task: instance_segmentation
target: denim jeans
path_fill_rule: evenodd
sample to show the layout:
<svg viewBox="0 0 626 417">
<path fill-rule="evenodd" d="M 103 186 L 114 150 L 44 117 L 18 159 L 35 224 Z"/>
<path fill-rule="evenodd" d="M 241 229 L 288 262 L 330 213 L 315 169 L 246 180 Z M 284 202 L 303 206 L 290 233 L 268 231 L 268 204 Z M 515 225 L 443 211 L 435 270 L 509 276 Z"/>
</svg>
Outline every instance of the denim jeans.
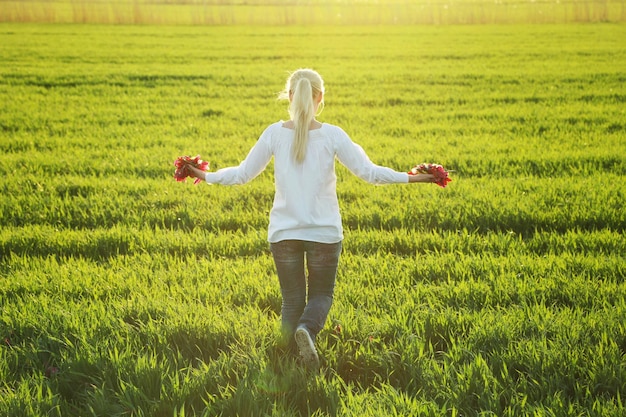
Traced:
<svg viewBox="0 0 626 417">
<path fill-rule="evenodd" d="M 281 317 L 282 333 L 285 342 L 291 343 L 296 329 L 299 325 L 305 325 L 314 341 L 316 336 L 323 328 L 332 304 L 338 263 L 342 247 L 342 242 L 331 244 L 299 240 L 285 240 L 270 244 L 270 248 L 273 255 L 280 284 L 282 299 Z"/>
</svg>

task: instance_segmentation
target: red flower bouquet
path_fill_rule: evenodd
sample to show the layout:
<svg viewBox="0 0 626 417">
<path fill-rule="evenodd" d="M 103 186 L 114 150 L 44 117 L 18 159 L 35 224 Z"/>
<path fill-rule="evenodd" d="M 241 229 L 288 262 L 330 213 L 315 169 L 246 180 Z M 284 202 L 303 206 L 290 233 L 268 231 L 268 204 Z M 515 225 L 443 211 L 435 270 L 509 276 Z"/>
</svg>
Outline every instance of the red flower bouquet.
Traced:
<svg viewBox="0 0 626 417">
<path fill-rule="evenodd" d="M 442 187 L 446 187 L 447 183 L 453 181 L 449 176 L 449 172 L 445 170 L 443 166 L 438 164 L 427 163 L 423 163 L 413 167 L 408 173 L 412 175 L 423 174 L 430 174 L 434 175 L 436 184 Z"/>
<path fill-rule="evenodd" d="M 176 169 L 174 173 L 174 177 L 176 181 L 183 182 L 188 177 L 192 176 L 192 172 L 190 167 L 196 168 L 202 171 L 208 171 L 209 163 L 200 159 L 200 155 L 194 156 L 196 157 L 184 156 L 178 157 L 174 163 Z M 195 185 L 202 181 L 200 178 L 195 178 L 194 183 Z"/>
</svg>

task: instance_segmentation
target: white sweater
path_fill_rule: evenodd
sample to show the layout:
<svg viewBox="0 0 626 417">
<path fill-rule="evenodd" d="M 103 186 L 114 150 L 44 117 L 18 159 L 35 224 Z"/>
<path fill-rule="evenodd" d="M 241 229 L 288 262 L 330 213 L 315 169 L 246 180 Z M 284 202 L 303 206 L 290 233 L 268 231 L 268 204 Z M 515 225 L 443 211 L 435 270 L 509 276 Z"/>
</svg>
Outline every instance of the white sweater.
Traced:
<svg viewBox="0 0 626 417">
<path fill-rule="evenodd" d="M 309 131 L 305 160 L 301 164 L 294 161 L 291 148 L 294 137 L 294 130 L 284 127 L 281 121 L 267 127 L 240 166 L 224 168 L 212 173 L 206 173 L 206 182 L 211 183 L 229 185 L 243 184 L 249 182 L 263 171 L 273 156 L 274 161 L 275 194 L 269 222 L 268 241 L 273 242 L 289 239 L 305 240 L 326 243 L 335 243 L 343 240 L 343 231 L 336 191 L 335 157 L 355 175 L 371 184 L 407 183 L 409 179 L 408 174 L 373 164 L 362 148 L 353 142 L 340 127 L 323 123 L 321 128 Z"/>
</svg>

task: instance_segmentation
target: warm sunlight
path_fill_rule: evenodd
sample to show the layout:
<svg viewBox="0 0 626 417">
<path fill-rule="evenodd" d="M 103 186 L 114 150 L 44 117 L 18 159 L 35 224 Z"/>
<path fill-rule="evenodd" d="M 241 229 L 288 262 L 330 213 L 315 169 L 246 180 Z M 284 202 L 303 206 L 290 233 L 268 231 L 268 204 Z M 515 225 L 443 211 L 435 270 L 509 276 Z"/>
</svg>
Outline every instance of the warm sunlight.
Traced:
<svg viewBox="0 0 626 417">
<path fill-rule="evenodd" d="M 528 23 L 601 22 L 613 22 L 626 21 L 626 11 L 623 0 L 592 1 L 558 0 L 538 2 L 531 0 L 461 0 L 457 1 L 439 0 L 304 0 L 121 0 L 115 1 L 93 0 L 36 0 L 26 1 L 2 1 L 0 12 L 0 22 L 96 23 L 103 24 L 252 25 L 378 25 Z"/>
</svg>

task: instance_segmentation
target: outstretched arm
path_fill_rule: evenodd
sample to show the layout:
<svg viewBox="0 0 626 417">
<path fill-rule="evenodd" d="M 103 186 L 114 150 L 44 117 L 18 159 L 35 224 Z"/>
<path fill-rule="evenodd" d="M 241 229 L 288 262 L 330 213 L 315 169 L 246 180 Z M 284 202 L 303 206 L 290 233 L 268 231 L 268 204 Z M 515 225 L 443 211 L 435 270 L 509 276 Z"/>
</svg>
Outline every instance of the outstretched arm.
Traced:
<svg viewBox="0 0 626 417">
<path fill-rule="evenodd" d="M 201 179 L 202 181 L 206 181 L 206 172 L 204 171 L 202 171 L 194 167 L 190 166 L 186 169 L 189 169 L 192 173 L 192 177 Z"/>
<path fill-rule="evenodd" d="M 435 181 L 435 177 L 431 174 L 425 174 L 421 173 L 414 175 L 403 172 L 398 172 L 390 168 L 377 165 L 371 161 L 361 146 L 353 142 L 345 132 L 341 131 L 338 138 L 337 155 L 340 162 L 349 169 L 352 173 L 366 181 L 375 184 L 404 183 L 431 183 Z"/>
<path fill-rule="evenodd" d="M 211 183 L 226 185 L 237 185 L 247 183 L 261 173 L 267 166 L 272 156 L 272 152 L 269 146 L 265 132 L 252 148 L 244 160 L 237 166 L 223 168 L 215 172 L 206 172 L 190 166 L 192 176 Z"/>
<path fill-rule="evenodd" d="M 432 174 L 407 174 L 409 179 L 409 183 L 431 183 L 435 182 L 435 176 Z"/>
</svg>

